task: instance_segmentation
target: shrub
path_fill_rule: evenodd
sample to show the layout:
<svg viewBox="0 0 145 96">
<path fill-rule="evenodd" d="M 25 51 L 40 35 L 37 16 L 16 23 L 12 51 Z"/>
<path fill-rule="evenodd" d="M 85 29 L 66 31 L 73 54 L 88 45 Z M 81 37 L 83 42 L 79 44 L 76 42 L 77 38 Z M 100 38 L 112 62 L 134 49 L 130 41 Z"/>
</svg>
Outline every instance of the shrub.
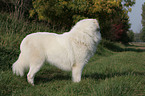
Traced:
<svg viewBox="0 0 145 96">
<path fill-rule="evenodd" d="M 123 10 L 123 6 L 121 2 L 123 0 L 116 0 L 118 1 L 112 0 L 35 0 L 31 3 L 33 3 L 33 8 L 34 9 L 30 10 L 30 17 L 34 17 L 37 13 L 38 15 L 39 20 L 43 20 L 47 21 L 53 25 L 58 25 L 55 27 L 59 28 L 63 28 L 61 27 L 68 29 L 77 22 L 78 22 L 78 20 L 86 18 L 95 18 L 99 20 L 99 23 L 101 28 L 101 32 L 103 37 L 112 41 L 116 40 L 118 41 L 125 42 L 120 40 L 125 40 L 123 39 L 119 39 L 123 36 L 127 36 L 126 32 L 128 31 L 129 27 L 128 21 L 129 23 L 127 12 L 124 8 Z M 115 29 L 114 31 L 114 28 L 119 28 L 119 29 Z M 119 32 L 117 31 L 119 30 Z"/>
</svg>

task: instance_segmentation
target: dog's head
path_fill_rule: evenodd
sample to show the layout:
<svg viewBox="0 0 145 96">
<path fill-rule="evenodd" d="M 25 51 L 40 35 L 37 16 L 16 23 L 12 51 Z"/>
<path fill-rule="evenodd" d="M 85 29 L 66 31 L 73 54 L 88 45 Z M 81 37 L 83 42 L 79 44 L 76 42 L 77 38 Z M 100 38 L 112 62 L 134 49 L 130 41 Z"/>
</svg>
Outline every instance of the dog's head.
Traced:
<svg viewBox="0 0 145 96">
<path fill-rule="evenodd" d="M 77 29 L 78 31 L 88 33 L 89 34 L 91 32 L 95 32 L 100 33 L 100 27 L 98 21 L 95 19 L 85 19 L 81 20 L 78 22 L 76 24 L 73 28 L 73 29 Z"/>
</svg>

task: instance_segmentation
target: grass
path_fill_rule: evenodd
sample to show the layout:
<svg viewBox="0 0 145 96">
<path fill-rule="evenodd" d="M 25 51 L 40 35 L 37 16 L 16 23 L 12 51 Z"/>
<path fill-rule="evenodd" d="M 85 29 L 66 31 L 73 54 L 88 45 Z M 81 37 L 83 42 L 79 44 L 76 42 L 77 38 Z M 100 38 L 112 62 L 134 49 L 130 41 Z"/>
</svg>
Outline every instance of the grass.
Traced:
<svg viewBox="0 0 145 96">
<path fill-rule="evenodd" d="M 98 50 L 94 56 L 84 68 L 82 75 L 82 81 L 79 83 L 73 83 L 71 79 L 71 72 L 62 71 L 53 66 L 46 64 L 43 67 L 36 75 L 35 80 L 35 86 L 31 86 L 31 85 L 27 83 L 26 76 L 22 77 L 18 77 L 13 74 L 11 68 L 12 65 L 18 57 L 19 53 L 19 46 L 22 39 L 28 34 L 32 32 L 43 31 L 51 31 L 47 25 L 27 22 L 14 20 L 14 21 L 6 14 L 0 16 L 0 96 L 144 96 L 145 94 L 145 50 L 141 49 L 136 49 L 137 46 L 129 47 L 131 46 L 125 46 L 118 43 L 114 43 L 104 40 L 101 43 L 98 48 Z"/>
</svg>

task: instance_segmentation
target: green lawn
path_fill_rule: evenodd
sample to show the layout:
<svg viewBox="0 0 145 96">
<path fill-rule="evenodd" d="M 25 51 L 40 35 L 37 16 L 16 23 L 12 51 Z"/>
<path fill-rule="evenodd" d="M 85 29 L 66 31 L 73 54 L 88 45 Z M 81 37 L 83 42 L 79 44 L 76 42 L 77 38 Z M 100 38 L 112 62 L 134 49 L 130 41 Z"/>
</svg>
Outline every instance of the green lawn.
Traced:
<svg viewBox="0 0 145 96">
<path fill-rule="evenodd" d="M 8 50 L 2 50 L 1 54 L 1 68 L 2 68 L 0 72 L 0 96 L 5 96 L 9 95 L 18 96 L 78 96 L 76 95 L 82 96 L 86 95 L 87 96 L 135 96 L 141 96 L 145 95 L 145 52 L 128 51 L 116 52 L 112 52 L 112 54 L 108 55 L 100 55 L 96 54 L 84 68 L 82 76 L 82 81 L 79 83 L 73 83 L 71 80 L 71 72 L 65 72 L 47 64 L 45 64 L 41 70 L 37 73 L 35 80 L 35 86 L 32 86 L 26 82 L 26 75 L 23 77 L 18 77 L 12 74 L 11 67 L 13 61 L 15 61 L 17 57 L 14 52 L 8 52 Z"/>
<path fill-rule="evenodd" d="M 120 44 L 111 43 L 107 41 L 103 41 L 99 46 L 97 53 L 91 59 L 87 65 L 84 68 L 82 76 L 82 81 L 79 83 L 73 83 L 71 79 L 71 72 L 62 71 L 53 66 L 46 64 L 43 67 L 36 75 L 35 80 L 35 86 L 31 86 L 31 85 L 27 83 L 26 76 L 22 77 L 18 77 L 12 73 L 11 67 L 18 57 L 19 53 L 19 46 L 21 41 L 28 33 L 47 30 L 47 26 L 37 26 L 40 24 L 25 23 L 25 22 L 18 24 L 12 23 L 11 19 L 6 19 L 4 15 L 3 17 L 0 15 L 0 22 L 0 96 L 145 96 L 145 49 L 140 49 L 136 46 L 131 47 L 131 46 L 127 47 Z M 26 31 L 27 33 L 22 33 Z"/>
</svg>

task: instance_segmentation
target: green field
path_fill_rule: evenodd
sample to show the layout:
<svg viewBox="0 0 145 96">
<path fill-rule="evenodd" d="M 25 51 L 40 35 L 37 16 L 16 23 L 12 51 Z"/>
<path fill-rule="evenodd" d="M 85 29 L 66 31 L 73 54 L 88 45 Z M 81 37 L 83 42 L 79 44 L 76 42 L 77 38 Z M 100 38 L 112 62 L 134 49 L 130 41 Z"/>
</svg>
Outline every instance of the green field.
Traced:
<svg viewBox="0 0 145 96">
<path fill-rule="evenodd" d="M 48 25 L 37 23 L 32 23 L 21 21 L 14 20 L 6 15 L 0 15 L 0 96 L 145 96 L 145 49 L 139 47 L 144 46 L 144 45 L 131 45 L 125 46 L 121 44 L 117 43 L 112 43 L 108 41 L 103 40 L 100 44 L 96 53 L 90 60 L 84 68 L 82 75 L 82 81 L 79 83 L 73 83 L 71 79 L 71 72 L 62 71 L 53 66 L 46 64 L 43 67 L 36 75 L 35 80 L 35 87 L 28 84 L 26 79 L 26 75 L 23 77 L 19 77 L 13 74 L 11 68 L 12 64 L 16 61 L 20 52 L 19 47 L 21 40 L 28 34 L 32 32 L 45 31 L 49 31 L 54 32 L 54 30 L 50 30 Z"/>
</svg>

